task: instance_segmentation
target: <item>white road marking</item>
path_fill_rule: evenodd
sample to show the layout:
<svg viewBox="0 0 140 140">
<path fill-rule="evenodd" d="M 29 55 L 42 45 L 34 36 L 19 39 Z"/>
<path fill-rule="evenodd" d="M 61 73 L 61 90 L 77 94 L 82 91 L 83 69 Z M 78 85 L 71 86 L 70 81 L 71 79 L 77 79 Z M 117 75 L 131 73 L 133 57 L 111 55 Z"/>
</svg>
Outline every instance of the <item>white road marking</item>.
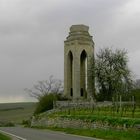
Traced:
<svg viewBox="0 0 140 140">
<path fill-rule="evenodd" d="M 4 133 L 13 137 L 15 137 L 20 140 L 27 140 L 27 139 L 20 137 L 11 133 L 4 131 L 0 130 L 0 132 Z"/>
</svg>

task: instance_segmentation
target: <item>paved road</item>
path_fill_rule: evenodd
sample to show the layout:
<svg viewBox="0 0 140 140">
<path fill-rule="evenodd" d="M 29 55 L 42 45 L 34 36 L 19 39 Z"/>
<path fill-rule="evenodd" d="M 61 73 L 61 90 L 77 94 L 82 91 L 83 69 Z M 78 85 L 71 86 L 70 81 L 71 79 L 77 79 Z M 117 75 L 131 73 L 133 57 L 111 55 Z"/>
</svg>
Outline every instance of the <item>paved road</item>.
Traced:
<svg viewBox="0 0 140 140">
<path fill-rule="evenodd" d="M 16 127 L 1 127 L 0 130 L 13 134 L 22 138 L 24 138 L 24 140 L 98 140 L 94 138 L 83 137 L 71 135 L 59 132 L 55 132 L 47 130 L 41 130 L 28 128 Z"/>
</svg>

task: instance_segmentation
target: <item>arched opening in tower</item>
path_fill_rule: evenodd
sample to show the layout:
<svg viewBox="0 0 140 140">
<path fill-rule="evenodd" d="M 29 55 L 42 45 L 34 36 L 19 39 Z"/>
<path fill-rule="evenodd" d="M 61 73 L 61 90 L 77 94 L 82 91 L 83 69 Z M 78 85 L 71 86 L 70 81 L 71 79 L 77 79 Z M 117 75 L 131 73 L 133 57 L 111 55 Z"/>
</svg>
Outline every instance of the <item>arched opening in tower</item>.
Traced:
<svg viewBox="0 0 140 140">
<path fill-rule="evenodd" d="M 69 96 L 72 97 L 73 95 L 73 55 L 71 51 L 69 51 L 68 56 L 67 69 L 67 78 L 68 76 L 67 81 L 68 79 L 67 83 L 68 81 Z"/>
<path fill-rule="evenodd" d="M 87 98 L 87 54 L 85 50 L 83 50 L 80 57 L 80 96 L 84 98 Z"/>
</svg>

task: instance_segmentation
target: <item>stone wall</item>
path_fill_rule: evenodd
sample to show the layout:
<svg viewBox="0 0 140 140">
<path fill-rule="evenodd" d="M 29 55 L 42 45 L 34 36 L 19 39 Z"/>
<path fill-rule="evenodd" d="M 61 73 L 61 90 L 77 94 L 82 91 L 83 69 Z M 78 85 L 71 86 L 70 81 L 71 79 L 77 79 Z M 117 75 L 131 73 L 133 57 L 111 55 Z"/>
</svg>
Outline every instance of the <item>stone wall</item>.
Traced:
<svg viewBox="0 0 140 140">
<path fill-rule="evenodd" d="M 92 100 L 90 101 L 56 101 L 54 104 L 54 108 L 62 109 L 69 108 L 90 108 L 101 107 L 112 106 L 112 102 L 107 101 L 105 102 L 96 102 Z"/>
<path fill-rule="evenodd" d="M 36 119 L 32 120 L 31 126 L 34 127 L 52 127 L 67 128 L 74 128 L 81 129 L 79 128 L 86 129 L 98 129 L 96 128 L 105 129 L 116 129 L 120 130 L 127 129 L 126 125 L 124 124 L 123 126 L 117 125 L 119 126 L 112 126 L 110 125 L 106 122 L 102 123 L 104 122 L 97 121 L 91 122 L 90 121 L 73 119 L 65 118 L 58 117 L 56 118 L 48 118 L 36 120 L 34 120 Z"/>
</svg>

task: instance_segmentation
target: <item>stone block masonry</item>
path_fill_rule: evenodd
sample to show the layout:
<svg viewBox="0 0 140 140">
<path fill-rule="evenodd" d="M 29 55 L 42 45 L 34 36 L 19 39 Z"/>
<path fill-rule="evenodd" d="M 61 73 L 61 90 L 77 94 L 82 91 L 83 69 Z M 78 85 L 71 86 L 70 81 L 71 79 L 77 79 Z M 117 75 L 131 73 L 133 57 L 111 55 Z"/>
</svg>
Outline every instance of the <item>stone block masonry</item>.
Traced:
<svg viewBox="0 0 140 140">
<path fill-rule="evenodd" d="M 95 90 L 93 89 L 95 88 L 94 83 L 94 43 L 91 36 L 88 31 L 89 29 L 89 27 L 85 25 L 73 25 L 70 27 L 70 31 L 69 34 L 64 43 L 64 94 L 69 98 L 74 99 L 72 100 L 83 99 L 88 99 L 92 97 L 93 97 L 94 93 Z"/>
</svg>

